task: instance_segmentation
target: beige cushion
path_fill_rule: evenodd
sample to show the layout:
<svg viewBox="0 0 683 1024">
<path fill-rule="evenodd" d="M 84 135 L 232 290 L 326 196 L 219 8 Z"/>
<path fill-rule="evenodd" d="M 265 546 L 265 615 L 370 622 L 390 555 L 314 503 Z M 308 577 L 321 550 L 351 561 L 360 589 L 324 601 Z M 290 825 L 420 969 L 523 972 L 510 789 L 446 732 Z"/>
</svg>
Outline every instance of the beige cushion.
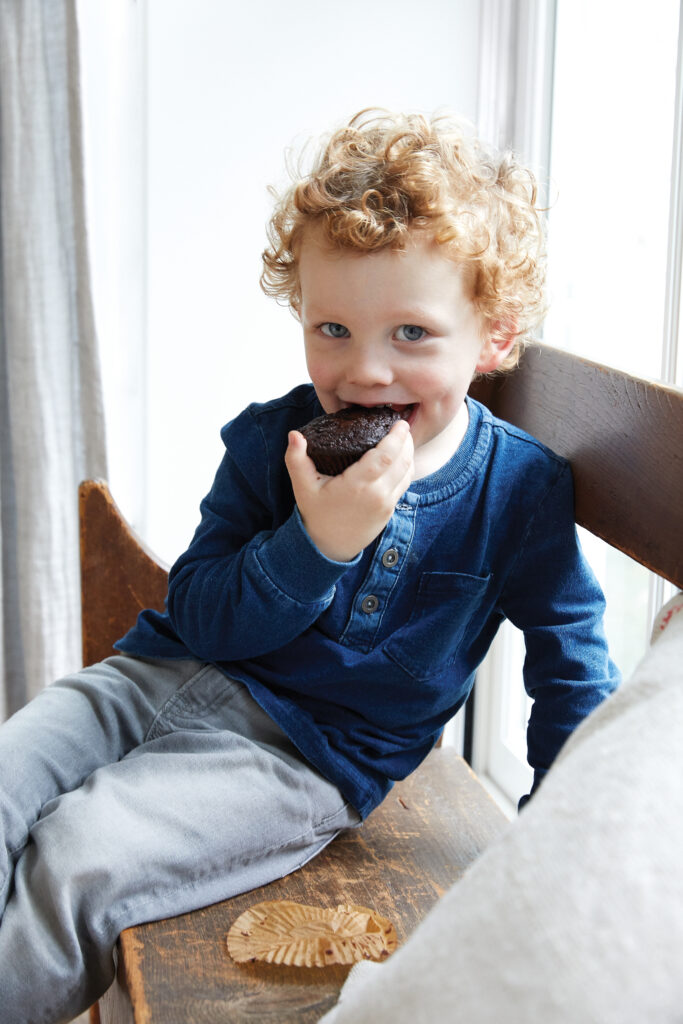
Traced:
<svg viewBox="0 0 683 1024">
<path fill-rule="evenodd" d="M 546 1024 L 632 1024 L 680 1022 L 683 1004 L 683 616 L 680 598 L 670 604 L 665 625 L 632 677 L 571 736 L 536 796 L 498 841 L 493 844 L 445 896 L 406 943 L 385 964 L 360 964 L 352 970 L 336 1007 L 323 1018 L 324 1024 L 433 1024 L 434 1020 L 475 1024 L 542 1022 Z"/>
</svg>

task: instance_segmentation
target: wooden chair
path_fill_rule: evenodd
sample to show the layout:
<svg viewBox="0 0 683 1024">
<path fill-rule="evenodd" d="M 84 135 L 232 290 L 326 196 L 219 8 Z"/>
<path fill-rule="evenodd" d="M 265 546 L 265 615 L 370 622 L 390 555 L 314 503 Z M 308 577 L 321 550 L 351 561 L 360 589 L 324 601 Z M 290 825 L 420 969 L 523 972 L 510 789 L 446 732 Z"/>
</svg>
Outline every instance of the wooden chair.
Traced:
<svg viewBox="0 0 683 1024">
<path fill-rule="evenodd" d="M 395 922 L 400 940 L 409 934 L 434 903 L 505 826 L 505 818 L 463 760 L 449 748 L 436 749 L 409 779 L 397 785 L 360 830 L 341 835 L 315 860 L 296 873 L 250 893 L 180 917 L 127 929 L 120 937 L 118 975 L 111 989 L 91 1012 L 91 1021 L 105 1024 L 195 1024 L 245 1021 L 312 1024 L 333 1004 L 349 969 L 337 967 L 314 969 L 235 964 L 227 955 L 224 938 L 234 918 L 259 900 L 285 898 L 326 907 L 348 902 L 372 906 Z M 497 414 L 524 428 L 571 460 L 576 484 L 576 518 L 579 523 L 672 582 L 683 587 L 683 560 L 678 535 L 683 517 L 683 391 L 649 383 L 542 345 L 528 348 L 518 370 L 507 376 L 478 382 L 471 390 Z M 80 490 L 84 664 L 110 655 L 112 642 L 124 633 L 142 607 L 163 607 L 167 574 L 129 530 L 102 482 L 86 481 Z"/>
</svg>

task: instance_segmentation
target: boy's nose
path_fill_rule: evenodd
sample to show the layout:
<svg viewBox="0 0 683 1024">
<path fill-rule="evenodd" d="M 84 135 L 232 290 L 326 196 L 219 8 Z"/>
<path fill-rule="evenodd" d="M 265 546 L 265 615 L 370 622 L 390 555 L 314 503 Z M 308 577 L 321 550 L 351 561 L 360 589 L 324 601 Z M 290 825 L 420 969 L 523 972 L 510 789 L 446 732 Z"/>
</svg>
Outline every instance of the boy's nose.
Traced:
<svg viewBox="0 0 683 1024">
<path fill-rule="evenodd" d="M 358 347 L 354 351 L 349 353 L 349 360 L 346 367 L 346 376 L 348 383 L 366 388 L 380 385 L 385 386 L 393 382 L 393 372 L 389 361 L 381 354 L 369 348 Z"/>
</svg>

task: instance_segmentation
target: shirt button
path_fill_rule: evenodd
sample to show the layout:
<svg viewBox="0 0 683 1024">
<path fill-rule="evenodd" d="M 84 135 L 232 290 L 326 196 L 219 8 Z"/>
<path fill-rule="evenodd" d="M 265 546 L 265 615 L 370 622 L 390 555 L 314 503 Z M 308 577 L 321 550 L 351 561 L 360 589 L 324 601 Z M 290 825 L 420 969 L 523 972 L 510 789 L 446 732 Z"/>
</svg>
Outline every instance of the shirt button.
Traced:
<svg viewBox="0 0 683 1024">
<path fill-rule="evenodd" d="M 379 601 L 377 597 L 371 594 L 365 597 L 362 602 L 361 607 L 365 613 L 370 614 L 376 611 L 379 605 Z"/>
<path fill-rule="evenodd" d="M 399 556 L 399 551 L 395 548 L 391 548 L 384 552 L 381 560 L 383 565 L 386 567 L 393 567 L 398 562 Z"/>
</svg>

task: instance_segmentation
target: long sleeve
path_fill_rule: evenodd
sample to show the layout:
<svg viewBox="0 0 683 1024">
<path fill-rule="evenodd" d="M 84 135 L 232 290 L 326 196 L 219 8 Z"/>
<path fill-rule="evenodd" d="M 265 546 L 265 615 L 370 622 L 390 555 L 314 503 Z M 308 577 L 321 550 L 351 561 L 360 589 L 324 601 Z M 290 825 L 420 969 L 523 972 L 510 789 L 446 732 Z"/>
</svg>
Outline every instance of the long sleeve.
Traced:
<svg viewBox="0 0 683 1024">
<path fill-rule="evenodd" d="M 529 522 L 519 553 L 501 597 L 501 608 L 510 621 L 524 632 L 526 651 L 524 670 L 525 688 L 534 701 L 528 728 L 528 758 L 538 784 L 569 734 L 619 683 L 619 673 L 609 656 L 603 627 L 604 599 L 602 592 L 581 550 L 574 521 L 573 486 L 570 469 L 567 465 L 546 494 Z"/>
<path fill-rule="evenodd" d="M 190 546 L 171 568 L 167 607 L 170 624 L 188 649 L 197 657 L 207 661 L 228 661 L 255 657 L 279 648 L 309 627 L 334 598 L 335 584 L 351 563 L 332 562 L 317 549 L 307 535 L 292 496 L 286 518 L 276 523 L 273 499 L 273 475 L 282 482 L 284 463 L 273 470 L 273 453 L 269 451 L 248 410 L 222 431 L 226 451 L 210 492 L 201 503 L 201 520 Z M 282 501 L 276 516 L 282 517 Z"/>
</svg>

